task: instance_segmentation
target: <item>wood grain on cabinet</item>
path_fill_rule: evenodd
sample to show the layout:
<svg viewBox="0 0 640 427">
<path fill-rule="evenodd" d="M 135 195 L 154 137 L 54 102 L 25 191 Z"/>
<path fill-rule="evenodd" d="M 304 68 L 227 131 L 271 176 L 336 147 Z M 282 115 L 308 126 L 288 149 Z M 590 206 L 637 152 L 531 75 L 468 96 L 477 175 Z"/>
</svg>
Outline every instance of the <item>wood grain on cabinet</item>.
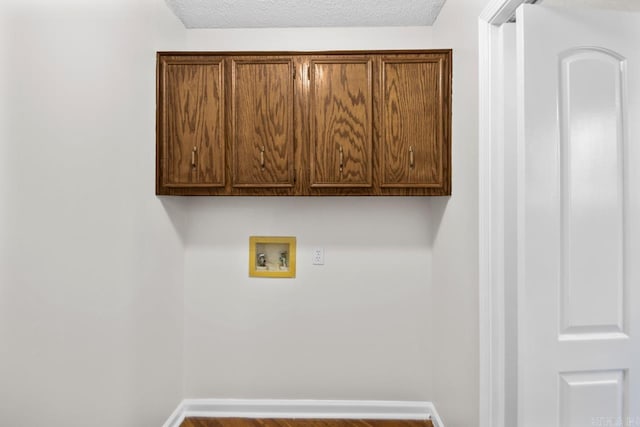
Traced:
<svg viewBox="0 0 640 427">
<path fill-rule="evenodd" d="M 236 58 L 232 60 L 232 123 L 231 136 L 233 157 L 232 166 L 233 187 L 255 188 L 260 187 L 294 187 L 294 69 L 293 58 Z"/>
<path fill-rule="evenodd" d="M 448 194 L 450 185 L 448 174 L 449 154 L 448 130 L 450 125 L 447 89 L 449 75 L 444 55 L 418 55 L 383 57 L 381 69 L 380 135 L 379 150 L 381 170 L 380 179 L 380 186 L 390 188 L 429 188 L 440 189 L 443 194 Z"/>
<path fill-rule="evenodd" d="M 451 194 L 451 50 L 397 51 L 275 52 L 158 52 L 158 85 L 156 193 L 161 195 L 298 196 L 439 196 Z"/>
<path fill-rule="evenodd" d="M 174 58 L 165 58 L 161 64 L 159 77 L 162 88 L 159 110 L 158 143 L 163 146 L 158 151 L 164 155 L 159 158 L 161 178 L 157 184 L 161 187 L 223 187 L 225 183 L 224 100 L 224 87 L 223 80 L 224 72 L 223 61 L 215 58 L 196 58 L 189 60 Z"/>
<path fill-rule="evenodd" d="M 310 80 L 309 113 L 310 135 L 310 170 L 312 187 L 372 187 L 372 181 L 372 60 L 367 57 L 345 57 L 335 58 L 330 57 L 310 60 Z"/>
</svg>

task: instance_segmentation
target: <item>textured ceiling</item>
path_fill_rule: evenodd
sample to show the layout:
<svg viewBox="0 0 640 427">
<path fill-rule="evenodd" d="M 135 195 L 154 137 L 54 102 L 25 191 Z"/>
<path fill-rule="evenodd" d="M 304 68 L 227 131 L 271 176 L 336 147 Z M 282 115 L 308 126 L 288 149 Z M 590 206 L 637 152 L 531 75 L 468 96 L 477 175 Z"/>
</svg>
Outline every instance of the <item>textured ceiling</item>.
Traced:
<svg viewBox="0 0 640 427">
<path fill-rule="evenodd" d="M 425 26 L 433 24 L 445 0 L 166 0 L 166 2 L 187 28 L 245 28 L 268 27 L 360 27 L 383 26 Z"/>
</svg>

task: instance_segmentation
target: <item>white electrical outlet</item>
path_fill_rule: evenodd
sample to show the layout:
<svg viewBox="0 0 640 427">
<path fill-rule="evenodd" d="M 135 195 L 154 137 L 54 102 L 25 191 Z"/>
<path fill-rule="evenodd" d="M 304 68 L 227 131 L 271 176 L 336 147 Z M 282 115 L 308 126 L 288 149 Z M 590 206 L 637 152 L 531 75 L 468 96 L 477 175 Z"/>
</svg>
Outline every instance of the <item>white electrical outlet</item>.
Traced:
<svg viewBox="0 0 640 427">
<path fill-rule="evenodd" d="M 324 249 L 322 248 L 314 248 L 312 254 L 312 264 L 315 265 L 324 265 Z"/>
</svg>

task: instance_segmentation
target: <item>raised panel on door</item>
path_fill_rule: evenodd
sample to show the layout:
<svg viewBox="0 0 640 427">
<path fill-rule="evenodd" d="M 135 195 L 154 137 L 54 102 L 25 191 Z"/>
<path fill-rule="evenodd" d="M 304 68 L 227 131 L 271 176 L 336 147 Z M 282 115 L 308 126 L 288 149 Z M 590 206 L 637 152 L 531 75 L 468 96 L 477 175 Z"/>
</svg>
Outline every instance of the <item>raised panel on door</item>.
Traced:
<svg viewBox="0 0 640 427">
<path fill-rule="evenodd" d="M 620 370 L 600 371 L 596 370 L 584 372 L 559 372 L 559 422 L 560 427 L 609 426 L 617 425 L 621 426 L 634 424 L 624 422 L 625 418 L 625 410 L 624 399 L 626 383 L 625 377 L 626 371 Z"/>
<path fill-rule="evenodd" d="M 289 58 L 260 58 L 234 59 L 232 73 L 232 115 L 233 187 L 294 187 L 294 70 L 293 59 Z"/>
<path fill-rule="evenodd" d="M 637 146 L 640 129 L 636 124 L 640 111 L 640 58 L 635 41 L 640 39 L 640 16 L 613 12 L 523 5 L 517 11 L 519 112 L 518 241 L 518 348 L 518 400 L 519 422 L 523 427 L 538 426 L 628 425 L 637 421 L 640 414 L 640 354 L 638 298 L 640 239 L 640 175 L 636 166 L 640 163 L 640 151 Z"/>
<path fill-rule="evenodd" d="M 624 191 L 624 172 L 623 85 L 626 78 L 623 58 L 611 51 L 595 48 L 581 48 L 566 50 L 559 58 L 560 76 L 558 86 L 559 95 L 561 203 L 562 229 L 561 241 L 560 328 L 561 339 L 602 335 L 625 336 L 628 314 L 624 304 L 628 288 L 624 275 L 625 262 L 624 231 L 625 202 Z"/>
<path fill-rule="evenodd" d="M 225 155 L 223 61 L 213 58 L 174 59 L 161 58 L 159 119 L 161 124 L 158 129 L 160 166 L 158 171 L 161 175 L 160 187 L 170 188 L 193 187 L 225 187 Z"/>
<path fill-rule="evenodd" d="M 448 167 L 447 123 L 448 99 L 444 86 L 448 77 L 448 68 L 445 54 L 382 58 L 381 101 L 381 116 L 380 120 L 381 136 L 380 152 L 381 187 L 414 187 L 435 188 L 447 186 L 446 176 Z"/>
<path fill-rule="evenodd" d="M 372 61 L 368 58 L 340 58 L 311 59 L 310 64 L 310 87 L 309 98 L 311 187 L 372 187 Z"/>
</svg>

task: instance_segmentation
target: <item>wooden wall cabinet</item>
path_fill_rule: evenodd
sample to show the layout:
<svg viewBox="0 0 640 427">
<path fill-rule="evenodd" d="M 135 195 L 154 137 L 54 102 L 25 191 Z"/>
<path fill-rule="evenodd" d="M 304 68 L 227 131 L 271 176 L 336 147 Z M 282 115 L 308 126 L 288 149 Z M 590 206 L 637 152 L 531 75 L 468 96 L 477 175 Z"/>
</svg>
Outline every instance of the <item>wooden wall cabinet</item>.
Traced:
<svg viewBox="0 0 640 427">
<path fill-rule="evenodd" d="M 232 187 L 237 189 L 244 188 L 292 188 L 294 184 L 294 81 L 292 77 L 294 69 L 293 59 L 285 57 L 242 57 L 232 59 L 231 108 L 232 123 L 231 127 L 232 177 Z"/>
<path fill-rule="evenodd" d="M 185 57 L 163 62 L 163 87 L 158 88 L 159 109 L 158 120 L 158 144 L 158 162 L 157 166 L 158 188 L 165 188 L 169 193 L 173 190 L 184 191 L 191 188 L 219 188 L 225 186 L 225 141 L 224 70 L 224 63 L 221 58 L 209 57 Z"/>
<path fill-rule="evenodd" d="M 372 125 L 372 107 L 373 97 L 372 76 L 373 60 L 369 57 L 337 57 L 313 57 L 309 63 L 309 112 L 310 184 L 312 188 L 335 188 L 339 187 L 356 188 L 372 188 L 372 159 L 373 146 Z"/>
<path fill-rule="evenodd" d="M 391 195 L 410 196 L 451 194 L 451 50 L 431 51 L 383 51 L 315 53 L 244 53 L 224 52 L 202 53 L 174 52 L 158 53 L 157 83 L 157 152 L 156 193 L 160 195 L 285 195 L 296 196 L 319 195 Z"/>
</svg>

